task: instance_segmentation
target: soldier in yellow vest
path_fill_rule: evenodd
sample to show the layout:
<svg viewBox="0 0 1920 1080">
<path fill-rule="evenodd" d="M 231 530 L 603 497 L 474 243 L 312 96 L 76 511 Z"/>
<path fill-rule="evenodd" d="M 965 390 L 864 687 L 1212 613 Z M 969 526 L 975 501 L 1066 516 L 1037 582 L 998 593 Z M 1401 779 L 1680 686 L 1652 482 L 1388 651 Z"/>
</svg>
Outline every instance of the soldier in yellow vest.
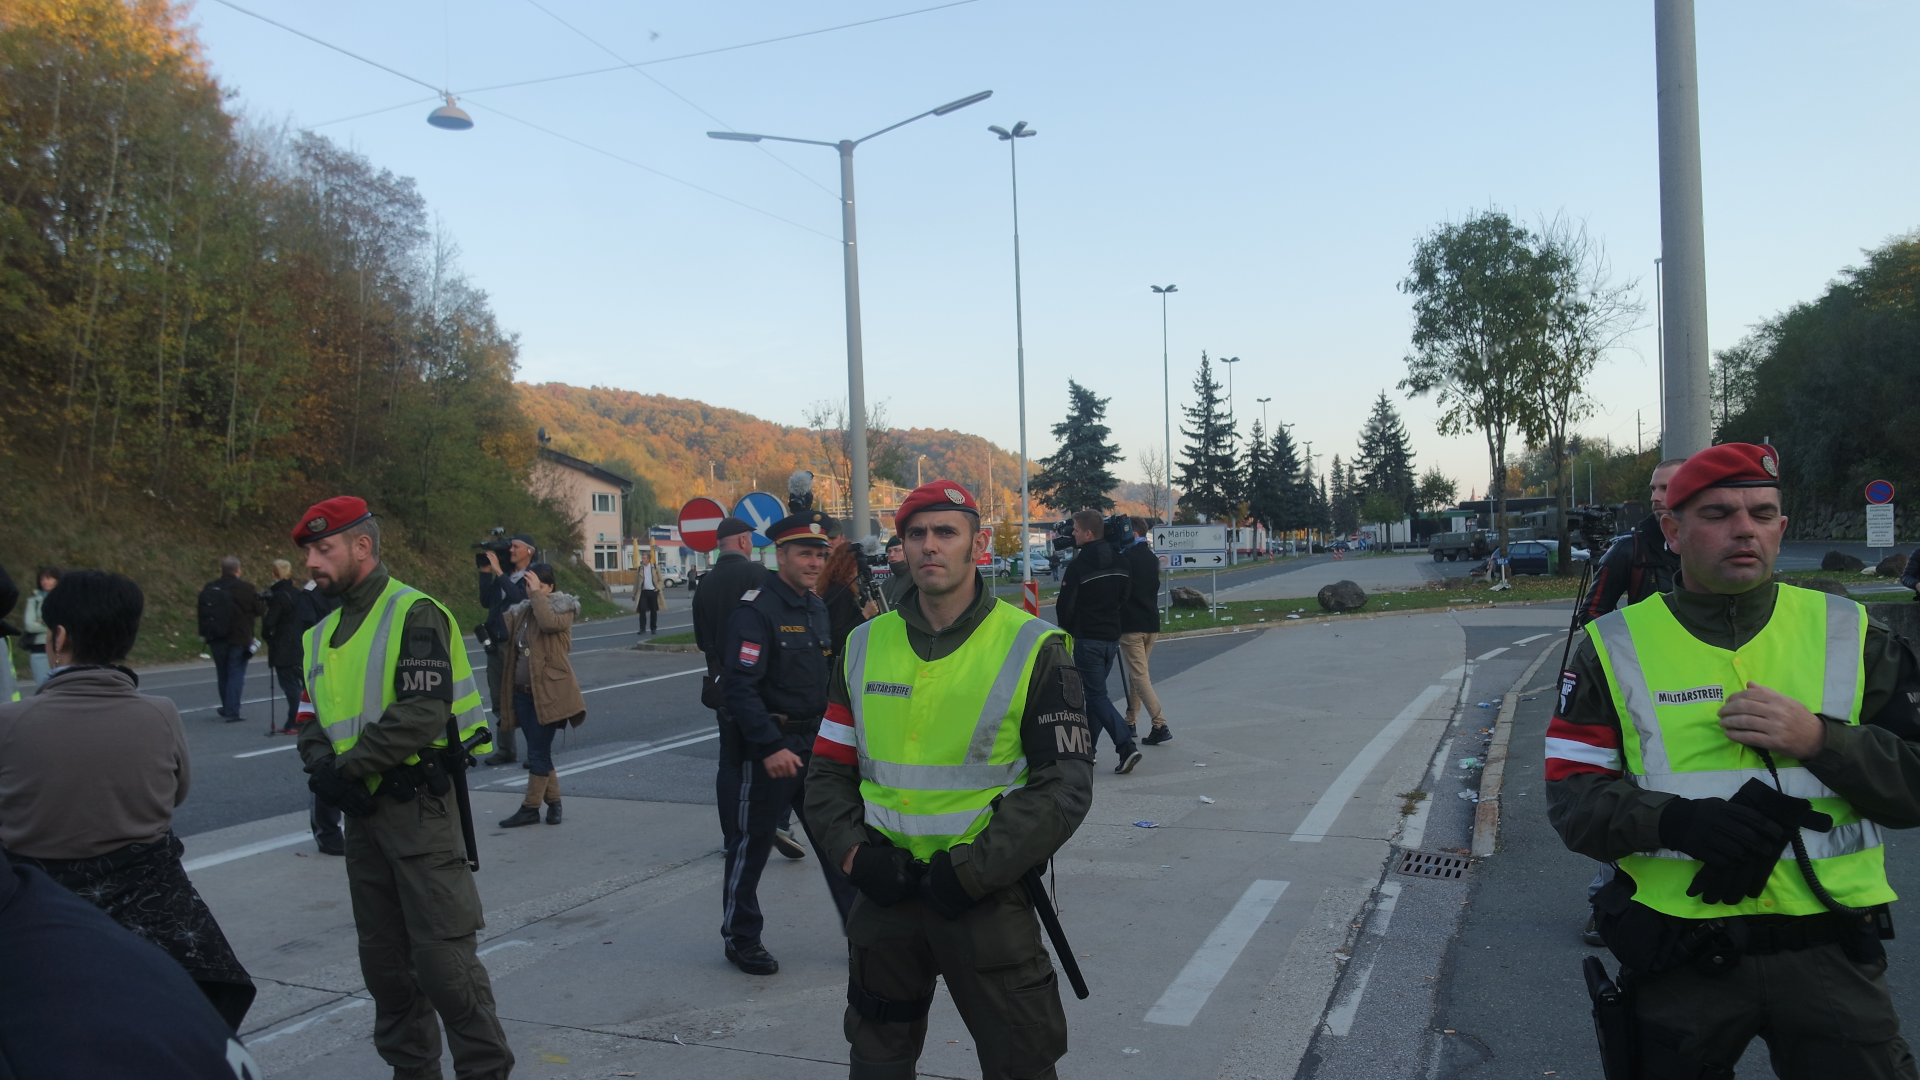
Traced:
<svg viewBox="0 0 1920 1080">
<path fill-rule="evenodd" d="M 1891 936 L 1882 829 L 1920 827 L 1920 665 L 1909 647 L 1851 600 L 1772 581 L 1772 570 L 1786 526 L 1774 447 L 1724 443 L 1693 456 L 1670 480 L 1665 536 L 1681 560 L 1680 586 L 1594 620 L 1562 681 L 1559 704 L 1546 736 L 1546 771 L 1551 821 L 1570 850 L 1619 865 L 1619 872 L 1594 900 L 1605 942 L 1621 962 L 1635 1037 L 1612 1039 L 1607 1074 L 1656 1080 L 1728 1078 L 1755 1036 L 1763 1039 L 1780 1078 L 1919 1076 L 1888 993 L 1883 937 Z"/>
<path fill-rule="evenodd" d="M 913 582 L 894 610 L 856 628 L 833 675 L 807 782 L 806 819 L 812 833 L 860 891 L 847 922 L 850 975 L 846 1020 L 853 1080 L 912 1080 L 923 1045 L 937 975 L 942 977 L 974 1041 L 984 1080 L 1048 1080 L 1068 1045 L 1057 979 L 1036 923 L 1036 901 L 1047 902 L 1034 874 L 1073 833 L 1090 807 L 1093 757 L 1083 690 L 1064 632 L 994 597 L 974 568 L 985 548 L 973 497 L 958 484 L 940 479 L 912 491 L 895 515 Z"/>
<path fill-rule="evenodd" d="M 469 839 L 463 839 L 454 754 L 487 751 L 479 691 L 447 610 L 435 600 L 393 579 L 379 559 L 379 525 L 359 498 L 339 497 L 310 507 L 292 534 L 319 589 L 343 604 L 303 637 L 307 680 L 298 743 L 314 792 L 346 813 L 345 861 L 364 982 L 375 1003 L 374 1044 L 397 1080 L 439 1079 L 442 1023 L 459 1080 L 506 1078 L 515 1062 L 499 1023 L 488 974 L 476 955 L 476 933 L 484 923 L 474 880 Z"/>
</svg>

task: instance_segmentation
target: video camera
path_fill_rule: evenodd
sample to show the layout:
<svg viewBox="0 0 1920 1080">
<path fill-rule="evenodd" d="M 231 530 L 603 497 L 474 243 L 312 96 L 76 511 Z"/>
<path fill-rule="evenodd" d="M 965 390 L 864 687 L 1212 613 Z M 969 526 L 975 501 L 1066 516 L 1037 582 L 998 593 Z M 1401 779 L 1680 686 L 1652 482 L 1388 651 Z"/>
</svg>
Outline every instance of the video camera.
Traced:
<svg viewBox="0 0 1920 1080">
<path fill-rule="evenodd" d="M 1131 518 L 1124 514 L 1114 514 L 1103 519 L 1103 530 L 1100 539 L 1107 541 L 1117 549 L 1131 542 L 1132 536 Z M 1058 553 L 1075 547 L 1077 542 L 1074 535 L 1074 521 L 1070 518 L 1055 523 L 1051 528 L 1054 534 L 1050 541 L 1053 552 Z"/>
<path fill-rule="evenodd" d="M 506 530 L 504 526 L 495 526 L 490 532 L 488 539 L 472 543 L 477 570 L 490 570 L 488 556 L 489 551 L 496 555 L 500 564 L 504 567 L 508 565 L 511 546 L 511 541 L 506 538 Z"/>
</svg>

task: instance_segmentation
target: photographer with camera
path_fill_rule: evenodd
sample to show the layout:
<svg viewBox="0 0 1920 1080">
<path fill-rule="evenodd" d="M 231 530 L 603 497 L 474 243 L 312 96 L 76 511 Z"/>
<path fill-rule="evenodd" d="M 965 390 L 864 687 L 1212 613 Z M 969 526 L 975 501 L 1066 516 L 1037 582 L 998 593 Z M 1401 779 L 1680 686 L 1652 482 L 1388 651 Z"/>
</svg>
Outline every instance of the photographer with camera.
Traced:
<svg viewBox="0 0 1920 1080">
<path fill-rule="evenodd" d="M 1059 625 L 1072 636 L 1074 659 L 1084 687 L 1087 714 L 1096 732 L 1106 730 L 1120 757 L 1114 772 L 1129 774 L 1142 758 L 1132 734 L 1108 694 L 1108 679 L 1119 654 L 1123 608 L 1131 592 L 1131 573 L 1107 535 L 1116 530 L 1132 538 L 1128 517 L 1116 516 L 1113 530 L 1096 510 L 1082 510 L 1071 517 L 1071 534 L 1054 539 L 1056 552 L 1072 546 L 1077 551 L 1063 572 L 1055 607 Z"/>
<path fill-rule="evenodd" d="M 494 538 L 476 545 L 480 550 L 475 556 L 479 571 L 479 601 L 489 611 L 483 627 L 489 697 L 497 723 L 496 751 L 484 761 L 489 765 L 511 764 L 518 761 L 511 710 L 501 708 L 503 674 L 511 660 L 507 653 L 507 628 L 505 618 L 507 610 L 528 599 L 524 578 L 536 552 L 535 539 L 526 532 L 503 538 L 504 529 L 496 528 Z M 511 569 L 502 567 L 502 555 Z"/>
</svg>

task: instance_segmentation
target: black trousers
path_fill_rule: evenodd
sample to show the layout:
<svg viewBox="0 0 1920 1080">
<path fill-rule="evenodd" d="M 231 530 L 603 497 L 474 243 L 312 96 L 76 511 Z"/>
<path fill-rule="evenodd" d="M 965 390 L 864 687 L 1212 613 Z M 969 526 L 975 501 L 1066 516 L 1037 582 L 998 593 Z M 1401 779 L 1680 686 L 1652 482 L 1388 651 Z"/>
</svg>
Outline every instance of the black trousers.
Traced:
<svg viewBox="0 0 1920 1080">
<path fill-rule="evenodd" d="M 658 590 L 642 589 L 640 593 L 637 608 L 640 633 L 658 633 L 658 616 L 660 608 L 660 594 Z"/>
<path fill-rule="evenodd" d="M 310 829 L 318 847 L 337 854 L 344 849 L 343 818 L 342 811 L 316 794 L 310 793 Z"/>
<path fill-rule="evenodd" d="M 717 804 L 724 840 L 723 913 L 721 935 L 728 944 L 744 945 L 759 941 L 765 921 L 756 890 L 771 850 L 773 834 L 786 811 L 799 819 L 824 875 L 844 930 L 857 891 L 838 867 L 829 865 L 824 851 L 806 824 L 803 811 L 805 773 L 810 753 L 802 753 L 800 770 L 792 777 L 772 778 L 759 760 L 723 755 L 716 777 Z"/>
<path fill-rule="evenodd" d="M 272 669 L 287 703 L 287 710 L 279 725 L 283 729 L 295 727 L 297 719 L 298 708 L 304 689 L 302 669 L 299 665 L 275 667 Z"/>
</svg>

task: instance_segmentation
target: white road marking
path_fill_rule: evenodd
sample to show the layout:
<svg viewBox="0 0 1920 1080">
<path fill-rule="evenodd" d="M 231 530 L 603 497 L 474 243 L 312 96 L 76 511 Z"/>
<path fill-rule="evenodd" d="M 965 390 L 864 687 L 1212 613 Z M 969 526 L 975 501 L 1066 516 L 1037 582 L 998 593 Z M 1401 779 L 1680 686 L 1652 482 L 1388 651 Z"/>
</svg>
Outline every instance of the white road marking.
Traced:
<svg viewBox="0 0 1920 1080">
<path fill-rule="evenodd" d="M 1325 1026 L 1329 1034 L 1337 1036 L 1348 1035 L 1366 989 L 1375 960 L 1370 959 L 1347 992 L 1328 1013 L 1325 1020 Z M 1380 898 L 1376 905 L 1373 919 L 1366 931 L 1375 936 L 1384 936 L 1401 892 L 1402 884 L 1398 882 L 1386 882 L 1379 887 Z"/>
<path fill-rule="evenodd" d="M 521 946 L 531 947 L 533 943 L 525 940 L 514 939 L 480 950 L 476 955 L 480 957 L 484 957 L 491 953 L 510 947 Z"/>
<path fill-rule="evenodd" d="M 183 715 L 201 711 L 216 710 L 222 708 L 222 704 L 216 704 L 205 706 L 181 709 L 177 710 Z M 255 704 L 284 700 L 283 695 L 274 695 L 264 698 L 243 700 L 242 705 Z"/>
<path fill-rule="evenodd" d="M 290 742 L 285 744 L 271 747 L 266 749 L 232 755 L 237 759 L 245 759 L 297 748 L 297 743 Z"/>
<path fill-rule="evenodd" d="M 302 831 L 186 860 L 182 864 L 184 870 L 191 872 L 292 845 L 313 839 L 311 831 Z"/>
<path fill-rule="evenodd" d="M 1175 1026 L 1189 1026 L 1268 915 L 1290 883 L 1283 881 L 1255 880 L 1209 935 L 1145 1017 L 1146 1022 Z"/>
<path fill-rule="evenodd" d="M 368 999 L 354 997 L 340 1005 L 262 1036 L 243 1041 L 250 1048 L 256 1047 L 285 1035 L 295 1033 L 339 1012 L 364 1006 L 370 1003 Z"/>
<path fill-rule="evenodd" d="M 1329 787 L 1290 838 L 1291 841 L 1317 843 L 1321 841 L 1366 777 L 1435 699 L 1448 688 L 1442 685 L 1432 685 L 1425 689 L 1376 735 L 1355 757 Z"/>
<path fill-rule="evenodd" d="M 556 776 L 567 776 L 620 763 L 718 738 L 720 732 L 713 730 L 602 759 L 556 769 Z M 522 776 L 517 778 L 493 782 L 493 786 L 520 786 L 526 784 L 528 777 Z"/>
<path fill-rule="evenodd" d="M 1507 647 L 1500 647 L 1494 649 L 1475 658 L 1478 661 L 1485 661 L 1497 656 L 1504 652 L 1509 651 Z"/>
<path fill-rule="evenodd" d="M 1522 646 L 1543 638 L 1555 636 L 1551 634 L 1537 634 L 1512 643 L 1516 646 Z"/>
<path fill-rule="evenodd" d="M 705 668 L 699 668 L 645 678 L 583 690 L 583 694 L 592 693 L 644 684 L 687 675 L 704 673 Z"/>
</svg>

